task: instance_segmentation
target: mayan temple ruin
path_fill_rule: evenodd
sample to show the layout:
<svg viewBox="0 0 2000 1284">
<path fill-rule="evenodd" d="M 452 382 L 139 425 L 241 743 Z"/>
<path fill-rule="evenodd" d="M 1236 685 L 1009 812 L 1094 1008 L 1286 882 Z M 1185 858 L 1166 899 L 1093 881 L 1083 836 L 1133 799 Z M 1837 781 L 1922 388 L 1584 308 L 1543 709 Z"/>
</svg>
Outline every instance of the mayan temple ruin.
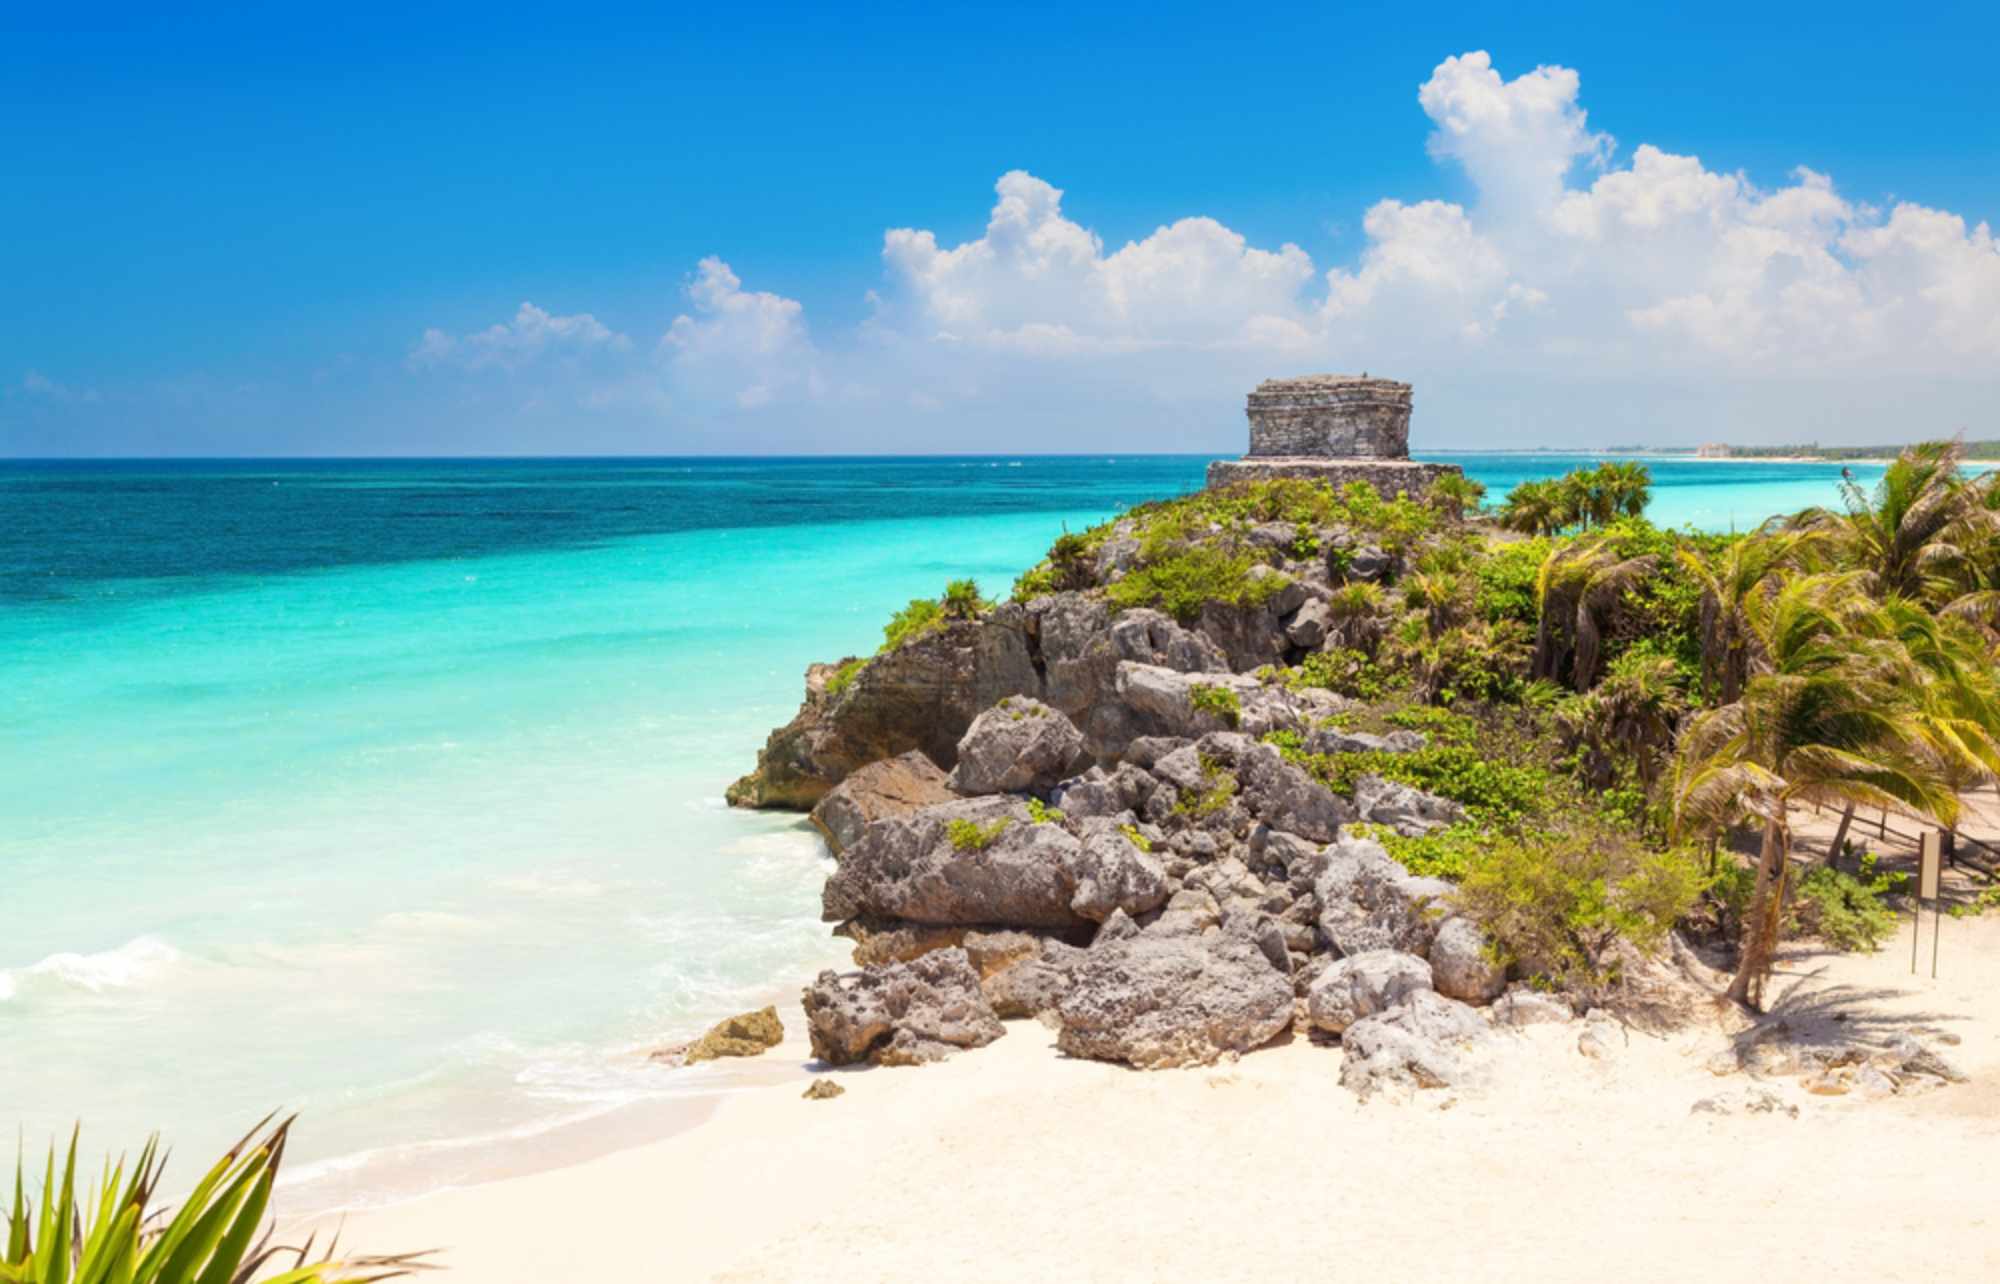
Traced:
<svg viewBox="0 0 2000 1284">
<path fill-rule="evenodd" d="M 1408 457 L 1408 434 L 1412 403 L 1412 385 L 1364 374 L 1359 376 L 1324 374 L 1266 380 L 1249 394 L 1247 405 L 1250 434 L 1249 453 L 1237 460 L 1218 460 L 1210 465 L 1206 481 L 1210 487 L 1280 476 L 1325 480 L 1337 485 L 1366 479 L 1386 496 L 1401 491 L 1417 496 L 1438 476 L 1461 471 L 1456 466 L 1413 462 Z"/>
</svg>

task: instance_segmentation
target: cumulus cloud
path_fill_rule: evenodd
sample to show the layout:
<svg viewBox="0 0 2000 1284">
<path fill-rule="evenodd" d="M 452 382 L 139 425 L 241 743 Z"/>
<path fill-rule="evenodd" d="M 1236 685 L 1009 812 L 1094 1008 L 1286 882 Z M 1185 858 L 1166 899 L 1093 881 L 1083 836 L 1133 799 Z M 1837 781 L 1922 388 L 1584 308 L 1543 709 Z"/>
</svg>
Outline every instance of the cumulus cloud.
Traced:
<svg viewBox="0 0 2000 1284">
<path fill-rule="evenodd" d="M 610 329 L 588 313 L 563 316 L 554 315 L 530 302 L 522 302 L 512 319 L 460 337 L 434 327 L 426 330 L 407 358 L 415 369 L 450 364 L 474 370 L 494 367 L 516 371 L 546 356 L 572 356 L 594 350 L 627 351 L 632 346 L 629 338 Z"/>
<path fill-rule="evenodd" d="M 1628 388 L 1672 389 L 1674 436 L 1706 431 L 1694 419 L 1732 398 L 1738 406 L 1788 404 L 1769 389 L 1869 376 L 1919 383 L 1942 376 L 1991 391 L 2000 350 L 2000 249 L 1989 226 L 1909 202 L 1881 211 L 1843 196 L 1830 176 L 1800 167 L 1774 188 L 1642 142 L 1622 161 L 1610 135 L 1591 128 L 1577 71 L 1545 65 L 1506 79 L 1483 51 L 1444 59 L 1417 90 L 1417 105 L 1431 121 L 1430 155 L 1470 180 L 1470 201 L 1379 199 L 1364 215 L 1365 241 L 1352 262 L 1319 267 L 1294 243 L 1263 249 L 1212 217 L 1183 217 L 1115 249 L 1063 211 L 1063 190 L 1021 169 L 1000 177 L 984 231 L 956 245 L 918 227 L 889 229 L 882 243 L 883 282 L 860 331 L 814 340 L 798 301 L 745 285 L 719 256 L 700 261 L 684 306 L 648 354 L 586 314 L 557 318 L 525 304 L 512 322 L 460 338 L 430 330 L 411 354 L 411 364 L 519 367 L 553 350 L 617 349 L 633 369 L 590 395 L 661 410 L 721 407 L 744 413 L 803 399 L 878 406 L 880 415 L 927 417 L 958 404 L 1047 406 L 1077 387 L 1161 398 L 1207 389 L 1216 405 L 1236 398 L 1253 375 L 1310 369 L 1370 369 L 1433 381 L 1485 379 L 1485 404 L 1502 397 L 1504 380 L 1528 381 L 1538 391 L 1623 380 Z M 1856 431 L 1881 431 L 1857 409 Z M 1648 427 L 1620 403 L 1620 422 Z"/>
</svg>

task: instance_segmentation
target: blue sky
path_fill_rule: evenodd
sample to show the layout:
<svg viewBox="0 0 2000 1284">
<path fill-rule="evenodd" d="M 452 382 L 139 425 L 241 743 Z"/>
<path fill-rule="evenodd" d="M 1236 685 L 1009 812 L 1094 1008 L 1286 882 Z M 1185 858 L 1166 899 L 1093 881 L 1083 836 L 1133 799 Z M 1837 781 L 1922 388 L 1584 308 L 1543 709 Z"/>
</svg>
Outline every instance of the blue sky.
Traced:
<svg viewBox="0 0 2000 1284">
<path fill-rule="evenodd" d="M 1256 374 L 1364 366 L 1417 379 L 1420 445 L 1606 444 L 1605 437 L 1869 440 L 1942 428 L 2000 434 L 1982 415 L 2000 359 L 2000 259 L 1978 225 L 2000 221 L 2000 119 L 1990 103 L 1994 6 L 1677 6 L 1649 17 L 1593 6 L 1257 8 L 1154 4 L 1085 12 L 1075 4 L 942 13 L 925 6 L 598 9 L 537 19 L 445 6 L 351 7 L 331 16 L 91 12 L 89 29 L 49 8 L 0 17 L 0 95 L 10 199 L 0 203 L 0 454 L 428 453 L 1235 448 L 1242 392 Z M 1012 171 L 1061 193 L 1058 205 L 1017 184 L 1028 241 L 1058 249 L 1050 262 L 981 241 Z M 1562 197 L 1633 169 L 1641 143 L 1700 169 L 1656 172 L 1584 211 Z M 917 228 L 986 264 L 884 258 L 885 231 Z M 1186 217 L 1213 221 L 1180 248 L 1146 238 Z M 518 328 L 522 303 L 578 324 Z M 1698 191 L 1662 221 L 1654 193 Z M 1164 252 L 1106 269 L 1127 242 Z M 1447 58 L 1488 54 L 1476 77 Z M 1745 248 L 1777 227 L 1785 245 Z"/>
</svg>

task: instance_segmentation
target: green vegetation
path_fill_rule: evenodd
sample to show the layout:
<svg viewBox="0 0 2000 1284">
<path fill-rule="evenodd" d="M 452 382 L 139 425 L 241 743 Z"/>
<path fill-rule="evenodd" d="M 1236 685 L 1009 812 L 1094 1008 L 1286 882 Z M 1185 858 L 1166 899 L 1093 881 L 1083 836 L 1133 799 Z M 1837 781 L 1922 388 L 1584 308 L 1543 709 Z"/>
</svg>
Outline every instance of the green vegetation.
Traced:
<svg viewBox="0 0 2000 1284">
<path fill-rule="evenodd" d="M 885 652 L 894 650 L 941 627 L 946 619 L 941 602 L 933 599 L 912 599 L 903 609 L 895 613 L 884 628 L 884 640 L 881 651 Z"/>
<path fill-rule="evenodd" d="M 1863 855 L 1859 877 L 1824 865 L 1813 868 L 1800 879 L 1797 896 L 1792 906 L 1795 930 L 1814 936 L 1843 951 L 1873 951 L 1897 933 L 1898 927 L 1894 911 L 1883 902 L 1886 895 L 1902 893 L 1909 876 L 1878 873 L 1874 855 Z"/>
<path fill-rule="evenodd" d="M 962 818 L 950 821 L 946 828 L 947 838 L 955 849 L 961 852 L 971 852 L 984 850 L 1000 837 L 1010 824 L 1010 818 L 1002 816 L 983 826 L 976 822 Z"/>
<path fill-rule="evenodd" d="M 1160 554 L 1109 586 L 1105 594 L 1115 608 L 1150 607 L 1162 610 L 1184 624 L 1196 622 L 1204 605 L 1212 602 L 1239 607 L 1261 605 L 1290 581 L 1280 572 L 1253 576 L 1252 569 L 1263 564 L 1247 550 L 1221 548 L 1207 544 L 1192 544 Z"/>
<path fill-rule="evenodd" d="M 1463 519 L 1481 496 L 1451 482 L 1420 500 L 1285 478 L 1138 506 L 1115 521 L 1062 539 L 1015 587 L 1017 598 L 1067 589 L 1100 596 L 1112 610 L 1145 605 L 1194 625 L 1209 607 L 1261 606 L 1303 573 L 1323 602 L 1324 644 L 1292 647 L 1259 678 L 1295 691 L 1325 690 L 1366 704 L 1327 721 L 1355 731 L 1422 730 L 1427 747 L 1407 754 L 1307 754 L 1302 734 L 1272 737 L 1283 752 L 1339 791 L 1368 771 L 1462 803 L 1465 820 L 1420 837 L 1381 836 L 1409 867 L 1469 884 L 1517 957 L 1555 977 L 1596 968 L 1606 931 L 1643 943 L 1685 901 L 1692 925 L 1741 939 L 1732 996 L 1754 1006 L 1782 933 L 1806 929 L 1842 941 L 1870 940 L 1882 922 L 1875 874 L 1810 874 L 1788 898 L 1796 807 L 1889 809 L 1939 826 L 1955 823 L 1958 792 L 2000 775 L 2000 474 L 1967 478 L 1962 445 L 1934 442 L 1906 450 L 1871 491 L 1848 485 L 1837 507 L 1809 511 L 1739 536 L 1663 530 L 1643 518 L 1651 480 L 1643 466 L 1619 460 L 1515 488 L 1490 516 Z M 899 613 L 888 634 L 891 645 L 981 609 L 971 586 Z M 1205 764 L 1208 781 L 1179 800 L 1183 813 L 1214 815 L 1229 806 L 1235 780 Z M 1195 690 L 1198 707 L 1226 718 L 1241 707 L 1221 688 Z M 1762 835 L 1757 859 L 1746 865 L 1727 852 L 1749 834 Z M 1707 853 L 1690 885 L 1688 848 Z"/>
<path fill-rule="evenodd" d="M 856 657 L 843 661 L 834 674 L 827 679 L 824 690 L 829 698 L 837 697 L 849 687 L 867 662 L 865 658 Z"/>
<path fill-rule="evenodd" d="M 1193 683 L 1190 689 L 1190 702 L 1196 710 L 1214 715 L 1222 719 L 1230 727 L 1238 726 L 1241 715 L 1241 703 L 1238 693 L 1232 687 L 1207 683 Z"/>
<path fill-rule="evenodd" d="M 1238 779 L 1220 762 L 1204 754 L 1200 760 L 1204 784 L 1201 790 L 1183 793 L 1175 804 L 1175 811 L 1198 820 L 1228 809 L 1238 790 Z"/>
<path fill-rule="evenodd" d="M 1133 825 L 1128 823 L 1120 826 L 1120 831 L 1133 846 L 1143 853 L 1152 853 L 1153 845 L 1150 840 Z"/>
<path fill-rule="evenodd" d="M 1040 799 L 1030 797 L 1026 803 L 1031 823 L 1037 824 L 1050 823 L 1060 823 L 1064 818 L 1064 813 L 1059 809 L 1048 806 Z"/>
<path fill-rule="evenodd" d="M 943 615 L 949 619 L 964 620 L 973 619 L 986 610 L 990 609 L 991 603 L 981 596 L 976 582 L 969 578 L 960 578 L 948 582 L 939 604 Z"/>
<path fill-rule="evenodd" d="M 1643 951 L 1656 950 L 1675 923 L 1691 909 L 1706 885 L 1699 859 L 1684 849 L 1652 850 L 1620 832 L 1582 828 L 1533 838 L 1503 838 L 1489 845 L 1467 869 L 1457 894 L 1457 905 L 1490 933 L 1506 960 L 1526 973 L 1566 987 L 1586 987 L 1604 980 L 1609 948 L 1621 938 Z"/>
<path fill-rule="evenodd" d="M 52 1147 L 44 1170 L 39 1201 L 31 1197 L 19 1165 L 0 1263 L 0 1284 L 234 1284 L 266 1269 L 265 1284 L 319 1284 L 395 1278 L 423 1268 L 420 1255 L 335 1259 L 314 1258 L 311 1247 L 266 1249 L 260 1237 L 292 1121 L 260 1125 L 215 1163 L 175 1207 L 160 1209 L 155 1198 L 166 1160 L 155 1137 L 146 1143 L 134 1164 L 107 1162 L 93 1192 L 78 1168 L 76 1135 L 60 1163 Z"/>
</svg>

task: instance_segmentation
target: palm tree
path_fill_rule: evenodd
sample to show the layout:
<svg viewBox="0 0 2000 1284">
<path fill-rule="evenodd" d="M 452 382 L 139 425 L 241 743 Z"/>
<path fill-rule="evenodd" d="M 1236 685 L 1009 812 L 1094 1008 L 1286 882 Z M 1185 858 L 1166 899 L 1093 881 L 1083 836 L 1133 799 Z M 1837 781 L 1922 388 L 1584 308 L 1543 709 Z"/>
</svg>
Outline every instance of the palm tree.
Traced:
<svg viewBox="0 0 2000 1284">
<path fill-rule="evenodd" d="M 1651 481 L 1650 471 L 1642 464 L 1630 460 L 1605 462 L 1598 468 L 1599 483 L 1606 492 L 1609 505 L 1615 515 L 1637 518 L 1642 516 L 1649 502 Z"/>
<path fill-rule="evenodd" d="M 1865 571 L 1869 589 L 1879 597 L 1897 595 L 1939 606 L 1957 597 L 1967 565 L 1969 548 L 1994 529 L 1994 513 L 1979 502 L 1978 493 L 1959 475 L 1962 442 L 1926 442 L 1905 449 L 1887 469 L 1872 495 L 1850 480 L 1842 483 L 1843 513 L 1819 508 L 1799 514 L 1794 522 L 1827 534 L 1837 566 Z"/>
<path fill-rule="evenodd" d="M 1604 624 L 1624 592 L 1658 564 L 1654 555 L 1620 559 L 1607 538 L 1584 539 L 1552 550 L 1544 560 L 1537 577 L 1536 592 L 1539 620 L 1531 677 L 1559 682 L 1566 661 L 1572 660 L 1572 688 L 1580 692 L 1588 689 L 1596 679 Z"/>
<path fill-rule="evenodd" d="M 1683 735 L 1674 770 L 1672 798 L 1675 831 L 1716 833 L 1751 818 L 1762 823 L 1762 843 L 1738 967 L 1728 992 L 1736 1002 L 1758 1007 L 1781 929 L 1780 915 L 1790 847 L 1790 810 L 1798 804 L 1863 805 L 1897 810 L 1951 824 L 1959 804 L 1922 718 L 1922 672 L 1873 606 L 1855 604 L 1854 576 L 1808 576 L 1790 582 L 1751 611 L 1765 660 L 1736 701 L 1696 717 Z"/>
<path fill-rule="evenodd" d="M 1427 488 L 1426 497 L 1433 505 L 1455 517 L 1462 517 L 1466 511 L 1478 509 L 1486 493 L 1486 487 L 1481 483 L 1458 472 L 1448 472 L 1436 478 Z"/>
<path fill-rule="evenodd" d="M 1776 573 L 1796 566 L 1815 538 L 1807 532 L 1757 533 L 1731 542 L 1712 557 L 1704 557 L 1692 547 L 1677 547 L 1676 560 L 1701 587 L 1700 621 L 1703 695 L 1727 704 L 1737 700 L 1750 671 L 1754 638 L 1747 619 L 1754 600 L 1771 592 Z"/>
<path fill-rule="evenodd" d="M 1543 479 L 1520 482 L 1507 496 L 1500 511 L 1500 524 L 1507 529 L 1530 535 L 1547 535 L 1561 529 L 1567 523 L 1563 520 L 1561 500 L 1556 481 Z"/>
<path fill-rule="evenodd" d="M 1582 773 L 1592 788 L 1605 789 L 1616 783 L 1620 760 L 1633 762 L 1638 783 L 1649 791 L 1659 778 L 1674 743 L 1676 729 L 1689 706 L 1675 663 L 1667 657 L 1633 655 L 1629 661 L 1623 660 L 1591 691 L 1567 698 L 1556 710 L 1557 720 L 1570 744 L 1583 750 Z"/>
</svg>

